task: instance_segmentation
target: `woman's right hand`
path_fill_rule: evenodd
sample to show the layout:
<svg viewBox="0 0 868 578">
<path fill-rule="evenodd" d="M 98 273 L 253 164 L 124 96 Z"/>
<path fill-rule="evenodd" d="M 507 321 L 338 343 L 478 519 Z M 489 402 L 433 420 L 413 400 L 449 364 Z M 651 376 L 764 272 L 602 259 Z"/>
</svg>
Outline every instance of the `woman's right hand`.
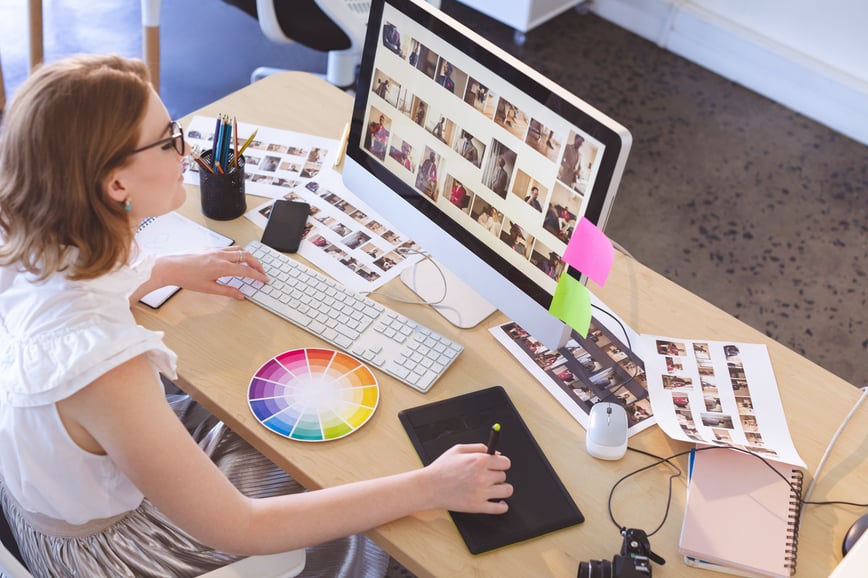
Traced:
<svg viewBox="0 0 868 578">
<path fill-rule="evenodd" d="M 434 508 L 443 508 L 453 511 L 473 513 L 502 514 L 508 510 L 508 504 L 504 500 L 513 494 L 513 486 L 507 482 L 506 472 L 511 466 L 510 459 L 501 454 L 489 455 L 485 443 L 454 445 L 424 469 L 431 486 L 431 494 L 436 503 Z"/>
</svg>

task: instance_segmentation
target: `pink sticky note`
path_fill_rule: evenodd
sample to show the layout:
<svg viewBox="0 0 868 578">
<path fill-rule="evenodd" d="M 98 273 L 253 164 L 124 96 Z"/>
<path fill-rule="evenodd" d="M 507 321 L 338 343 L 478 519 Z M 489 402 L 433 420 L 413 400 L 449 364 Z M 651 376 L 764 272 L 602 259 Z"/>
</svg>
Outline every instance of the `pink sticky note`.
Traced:
<svg viewBox="0 0 868 578">
<path fill-rule="evenodd" d="M 561 275 L 549 309 L 550 314 L 565 322 L 583 337 L 587 337 L 591 320 L 591 306 L 590 295 L 586 287 L 564 270 Z"/>
<path fill-rule="evenodd" d="M 576 228 L 571 237 L 562 259 L 601 286 L 604 285 L 612 267 L 614 256 L 614 248 L 612 243 L 604 233 L 586 218 L 582 217 L 579 221 Z"/>
</svg>

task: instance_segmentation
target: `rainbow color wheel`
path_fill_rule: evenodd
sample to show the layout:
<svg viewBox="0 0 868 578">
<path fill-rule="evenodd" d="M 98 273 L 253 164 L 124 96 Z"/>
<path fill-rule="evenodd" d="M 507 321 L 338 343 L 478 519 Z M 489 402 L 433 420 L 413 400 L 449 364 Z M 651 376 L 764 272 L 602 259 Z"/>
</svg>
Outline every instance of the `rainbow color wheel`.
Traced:
<svg viewBox="0 0 868 578">
<path fill-rule="evenodd" d="M 299 441 L 315 442 L 339 439 L 354 432 L 367 422 L 376 410 L 379 399 L 379 388 L 375 376 L 365 364 L 342 352 L 318 348 L 304 348 L 287 351 L 271 358 L 260 367 L 251 380 L 248 391 L 248 403 L 253 414 L 265 427 L 282 436 Z"/>
</svg>

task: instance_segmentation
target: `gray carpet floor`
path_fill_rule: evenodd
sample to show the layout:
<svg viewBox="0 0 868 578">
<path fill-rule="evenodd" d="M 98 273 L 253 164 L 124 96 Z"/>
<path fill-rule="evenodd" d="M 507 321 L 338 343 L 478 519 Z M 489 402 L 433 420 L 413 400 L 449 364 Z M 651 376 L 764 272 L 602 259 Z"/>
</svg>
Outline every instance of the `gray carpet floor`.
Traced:
<svg viewBox="0 0 868 578">
<path fill-rule="evenodd" d="M 868 278 L 868 148 L 774 102 L 591 14 L 585 16 L 570 10 L 528 33 L 525 44 L 517 47 L 510 28 L 454 1 L 446 0 L 442 9 L 491 41 L 625 125 L 634 137 L 633 147 L 606 232 L 639 261 L 856 386 L 868 385 Z M 386 577 L 407 578 L 413 575 L 395 562 Z"/>
<path fill-rule="evenodd" d="M 856 386 L 868 385 L 868 315 L 866 283 L 868 248 L 868 148 L 749 90 L 712 73 L 598 17 L 569 11 L 528 33 L 526 43 L 520 47 L 512 43 L 512 30 L 455 2 L 445 2 L 445 10 L 503 48 L 628 127 L 635 141 L 606 232 L 641 262 Z"/>
</svg>

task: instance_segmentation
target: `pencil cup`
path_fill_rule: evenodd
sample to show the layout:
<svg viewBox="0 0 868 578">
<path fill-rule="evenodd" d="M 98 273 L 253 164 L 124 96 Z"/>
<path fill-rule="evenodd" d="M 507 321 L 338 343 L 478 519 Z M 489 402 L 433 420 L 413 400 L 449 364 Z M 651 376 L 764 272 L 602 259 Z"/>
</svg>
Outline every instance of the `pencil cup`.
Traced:
<svg viewBox="0 0 868 578">
<path fill-rule="evenodd" d="M 241 155 L 236 167 L 232 162 L 234 156 L 230 154 L 227 166 L 222 168 L 222 173 L 217 169 L 210 170 L 200 164 L 199 168 L 201 207 L 204 215 L 209 218 L 217 220 L 229 220 L 234 219 L 244 214 L 246 210 L 245 181 L 245 157 Z M 206 166 L 211 168 L 212 150 L 200 155 Z"/>
</svg>

